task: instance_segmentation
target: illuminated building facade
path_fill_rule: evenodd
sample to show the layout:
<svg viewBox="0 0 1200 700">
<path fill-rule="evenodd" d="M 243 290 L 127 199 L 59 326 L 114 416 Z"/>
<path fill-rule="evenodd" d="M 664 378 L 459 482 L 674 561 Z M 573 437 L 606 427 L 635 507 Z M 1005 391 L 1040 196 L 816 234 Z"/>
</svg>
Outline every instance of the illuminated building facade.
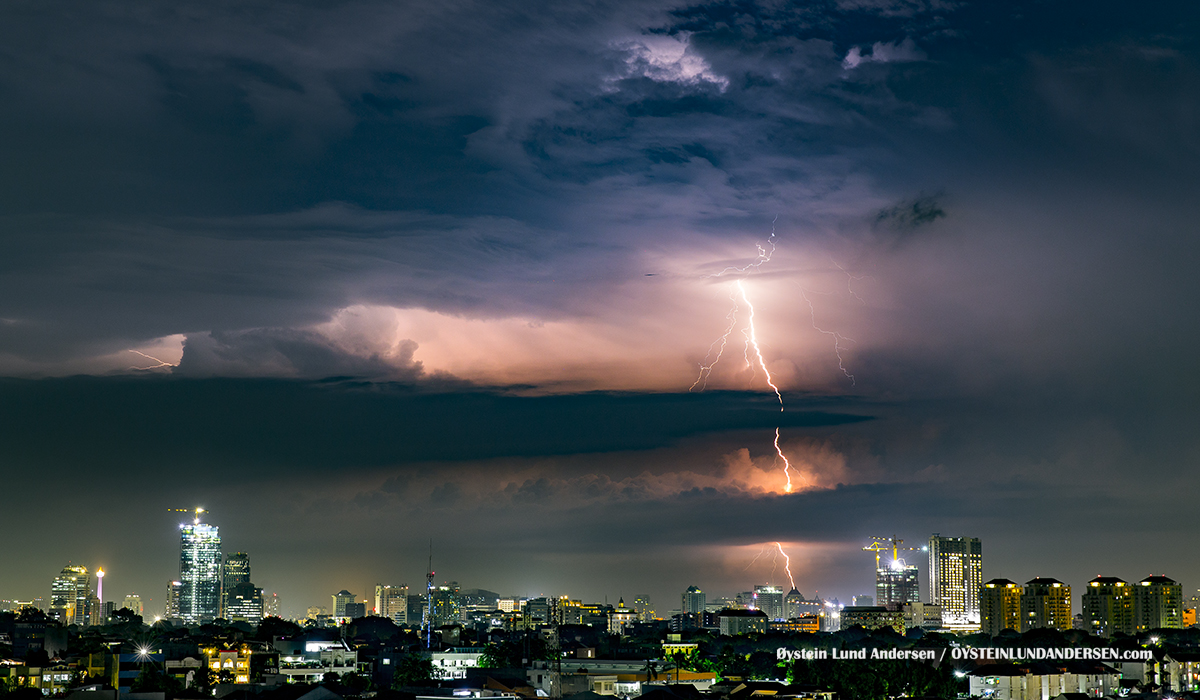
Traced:
<svg viewBox="0 0 1200 700">
<path fill-rule="evenodd" d="M 144 605 L 139 595 L 135 593 L 130 594 L 125 596 L 123 600 L 122 607 L 138 615 L 144 615 Z"/>
<path fill-rule="evenodd" d="M 906 603 L 919 602 L 920 598 L 920 592 L 918 570 L 916 566 L 907 564 L 901 559 L 896 559 L 888 566 L 878 568 L 876 574 L 876 601 L 878 606 L 901 606 Z"/>
<path fill-rule="evenodd" d="M 841 610 L 840 623 L 840 629 L 844 630 L 859 626 L 867 630 L 874 630 L 889 627 L 901 634 L 905 633 L 904 613 L 898 610 L 894 611 L 881 606 L 860 607 L 848 606 Z"/>
<path fill-rule="evenodd" d="M 698 613 L 703 613 L 706 609 L 706 594 L 700 589 L 694 585 L 689 587 L 682 595 L 681 614 Z"/>
<path fill-rule="evenodd" d="M 390 619 L 397 624 L 406 624 L 408 617 L 408 601 L 409 589 L 407 585 L 391 585 L 377 584 L 375 588 L 375 611 L 376 615 Z"/>
<path fill-rule="evenodd" d="M 1022 615 L 1022 632 L 1039 628 L 1049 628 L 1067 631 L 1073 628 L 1072 602 L 1070 586 L 1056 579 L 1038 577 L 1027 582 L 1021 597 Z"/>
<path fill-rule="evenodd" d="M 1086 630 L 1094 635 L 1109 637 L 1116 633 L 1132 634 L 1134 630 L 1133 617 L 1133 587 L 1118 577 L 1097 576 L 1088 583 L 1081 597 L 1081 610 Z"/>
<path fill-rule="evenodd" d="M 769 628 L 769 620 L 764 612 L 756 610 L 734 609 L 724 609 L 718 613 L 718 624 L 720 636 L 737 636 L 747 634 L 759 634 L 767 632 Z"/>
<path fill-rule="evenodd" d="M 91 585 L 91 576 L 87 567 L 68 564 L 52 581 L 49 611 L 51 616 L 65 625 L 86 625 L 88 617 L 88 605 L 92 596 Z"/>
<path fill-rule="evenodd" d="M 928 543 L 930 588 L 930 603 L 942 606 L 943 623 L 950 627 L 980 624 L 979 595 L 983 583 L 982 570 L 981 543 L 978 538 L 956 537 L 943 537 L 935 533 Z"/>
<path fill-rule="evenodd" d="M 263 604 L 263 611 L 264 617 L 282 617 L 281 612 L 281 603 L 277 593 L 272 593 L 268 595 L 264 593 Z"/>
<path fill-rule="evenodd" d="M 784 593 L 780 587 L 772 585 L 756 585 L 754 589 L 753 600 L 754 609 L 760 610 L 766 614 L 769 620 L 785 620 L 784 599 Z"/>
<path fill-rule="evenodd" d="M 169 618 L 180 618 L 180 595 L 183 585 L 181 581 L 169 581 L 167 587 L 164 617 Z"/>
<path fill-rule="evenodd" d="M 980 603 L 981 631 L 992 636 L 999 635 L 1005 628 L 1020 632 L 1022 628 L 1022 601 L 1023 591 L 1020 585 L 1008 579 L 998 578 L 984 583 L 980 591 Z"/>
<path fill-rule="evenodd" d="M 264 617 L 262 589 L 247 581 L 248 582 L 237 583 L 226 589 L 225 594 L 225 610 L 224 617 L 232 622 L 246 622 L 257 625 Z"/>
<path fill-rule="evenodd" d="M 608 631 L 612 634 L 619 634 L 624 635 L 637 619 L 637 614 L 635 610 L 626 607 L 622 597 L 619 601 L 618 607 L 612 610 L 609 617 Z"/>
<path fill-rule="evenodd" d="M 181 525 L 180 583 L 178 605 L 178 616 L 188 623 L 210 622 L 218 617 L 221 611 L 222 576 L 221 540 L 218 527 L 201 522 L 198 513 L 193 523 Z"/>
<path fill-rule="evenodd" d="M 793 588 L 784 596 L 784 614 L 786 619 L 790 620 L 795 619 L 805 614 L 814 613 L 817 609 L 815 605 L 811 605 L 806 601 L 801 593 L 797 589 Z"/>
<path fill-rule="evenodd" d="M 1182 619 L 1182 586 L 1168 577 L 1160 575 L 1152 575 L 1142 580 L 1134 587 L 1133 600 L 1133 617 L 1136 633 L 1160 628 L 1177 629 L 1181 627 Z"/>
<path fill-rule="evenodd" d="M 449 582 L 448 584 L 434 587 L 429 593 L 432 611 L 432 623 L 434 627 L 451 624 L 456 624 L 461 621 L 462 609 L 459 595 L 461 587 L 455 582 Z"/>
</svg>

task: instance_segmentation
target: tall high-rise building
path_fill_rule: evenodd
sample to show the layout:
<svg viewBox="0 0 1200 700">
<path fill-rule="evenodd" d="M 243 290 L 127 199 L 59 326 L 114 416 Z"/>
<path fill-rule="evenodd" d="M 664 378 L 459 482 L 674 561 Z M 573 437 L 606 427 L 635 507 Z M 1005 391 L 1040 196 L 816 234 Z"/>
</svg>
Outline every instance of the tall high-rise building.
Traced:
<svg viewBox="0 0 1200 700">
<path fill-rule="evenodd" d="M 994 636 L 1007 628 L 1019 632 L 1022 628 L 1022 607 L 1021 603 L 1023 591 L 1019 584 L 1007 579 L 997 578 L 987 582 L 981 587 L 979 604 L 982 632 Z"/>
<path fill-rule="evenodd" d="M 1134 632 L 1142 632 L 1162 628 L 1177 629 L 1182 627 L 1182 586 L 1168 577 L 1161 575 L 1153 575 L 1144 579 L 1134 586 L 1133 601 L 1133 610 Z"/>
<path fill-rule="evenodd" d="M 1133 617 L 1133 596 L 1135 587 L 1116 577 L 1097 576 L 1088 583 L 1081 597 L 1081 611 L 1086 631 L 1099 636 L 1112 637 L 1115 633 L 1132 634 L 1134 630 Z"/>
<path fill-rule="evenodd" d="M 122 607 L 138 615 L 144 615 L 144 605 L 142 600 L 138 594 L 134 593 L 130 593 L 124 597 Z"/>
<path fill-rule="evenodd" d="M 86 625 L 88 621 L 88 603 L 92 597 L 91 576 L 87 567 L 68 564 L 51 582 L 50 615 L 65 625 L 75 624 Z"/>
<path fill-rule="evenodd" d="M 375 613 L 380 616 L 388 618 L 397 624 L 407 624 L 407 601 L 410 588 L 406 585 L 391 585 L 377 584 L 375 588 Z"/>
<path fill-rule="evenodd" d="M 459 596 L 460 588 L 457 582 L 452 581 L 445 585 L 436 586 L 429 592 L 432 615 L 431 623 L 434 628 L 444 625 L 457 623 L 461 621 L 461 602 Z"/>
<path fill-rule="evenodd" d="M 183 585 L 181 581 L 169 581 L 167 587 L 164 612 L 164 617 L 171 619 L 176 619 L 180 618 L 180 596 Z"/>
<path fill-rule="evenodd" d="M 332 595 L 331 614 L 337 624 L 348 621 L 350 619 L 347 614 L 346 606 L 356 602 L 356 595 L 344 589 Z"/>
<path fill-rule="evenodd" d="M 232 590 L 238 585 L 250 583 L 251 579 L 250 556 L 243 551 L 226 555 L 223 565 L 222 590 L 222 607 L 220 617 L 232 620 L 229 608 L 232 603 L 230 596 Z M 244 595 L 246 590 L 242 590 L 239 595 Z"/>
<path fill-rule="evenodd" d="M 930 602 L 941 606 L 944 624 L 950 626 L 980 624 L 979 602 L 982 579 L 981 544 L 978 538 L 956 537 L 943 537 L 936 533 L 930 537 L 928 548 L 929 560 Z"/>
<path fill-rule="evenodd" d="M 690 586 L 682 595 L 681 613 L 685 614 L 694 613 L 703 613 L 706 609 L 706 594 L 696 586 Z"/>
<path fill-rule="evenodd" d="M 797 589 L 793 588 L 784 596 L 784 611 L 786 619 L 790 620 L 798 618 L 802 614 L 808 611 L 806 606 L 800 605 L 806 602 L 803 596 Z"/>
<path fill-rule="evenodd" d="M 1022 632 L 1038 628 L 1050 628 L 1066 631 L 1073 629 L 1071 586 L 1055 579 L 1038 577 L 1027 582 L 1021 597 L 1022 615 Z"/>
<path fill-rule="evenodd" d="M 281 612 L 281 602 L 277 593 L 271 593 L 269 594 L 264 594 L 263 601 L 263 609 L 264 617 L 282 617 Z"/>
<path fill-rule="evenodd" d="M 772 585 L 755 585 L 753 594 L 754 608 L 763 612 L 767 615 L 768 620 L 785 620 L 784 601 L 784 594 L 781 587 Z"/>
<path fill-rule="evenodd" d="M 221 540 L 218 527 L 202 523 L 199 515 L 202 510 L 198 510 L 193 523 L 180 525 L 181 537 L 179 609 L 179 616 L 187 623 L 211 622 L 221 614 L 222 568 Z"/>
<path fill-rule="evenodd" d="M 876 606 L 892 606 L 895 610 L 907 603 L 920 602 L 920 591 L 918 573 L 918 568 L 914 565 L 907 565 L 903 559 L 895 559 L 889 565 L 878 568 L 876 572 Z"/>
</svg>

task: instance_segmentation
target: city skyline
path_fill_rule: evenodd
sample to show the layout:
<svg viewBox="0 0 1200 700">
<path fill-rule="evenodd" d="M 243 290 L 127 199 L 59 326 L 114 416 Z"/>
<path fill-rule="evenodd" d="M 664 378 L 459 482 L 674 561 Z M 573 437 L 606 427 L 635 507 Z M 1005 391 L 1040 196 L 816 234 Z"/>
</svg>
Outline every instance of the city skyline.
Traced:
<svg viewBox="0 0 1200 700">
<path fill-rule="evenodd" d="M 108 602 L 136 591 L 153 610 L 179 575 L 178 511 L 204 507 L 221 529 L 223 551 L 252 554 L 256 587 L 276 593 L 293 614 L 345 588 L 365 597 L 382 581 L 422 589 L 432 538 L 437 579 L 514 593 L 672 600 L 691 584 L 728 596 L 767 584 L 842 600 L 877 593 L 865 541 L 889 532 L 919 544 L 935 532 L 985 542 L 984 580 L 1053 577 L 1079 588 L 1100 573 L 1132 581 L 1160 571 L 1194 589 L 1200 563 L 1179 555 L 1197 494 L 1200 303 L 1198 209 L 1200 6 L 1178 3 L 819 0 L 807 3 L 664 0 L 302 3 L 115 0 L 100 4 L 6 3 L 0 13 L 0 320 L 0 436 L 5 494 L 0 531 L 26 546 L 19 565 L 0 568 L 0 596 L 42 596 L 68 560 L 104 570 Z"/>
<path fill-rule="evenodd" d="M 982 576 L 979 538 L 948 536 L 932 533 L 927 547 L 904 549 L 927 553 L 929 566 L 913 582 L 914 565 L 906 565 L 903 558 L 893 559 L 898 552 L 879 548 L 881 542 L 894 548 L 903 540 L 872 538 L 875 544 L 861 548 L 880 555 L 879 569 L 870 569 L 875 573 L 874 590 L 869 594 L 840 595 L 798 591 L 808 601 L 837 601 L 844 606 L 857 605 L 852 599 L 863 595 L 872 598 L 874 605 L 898 604 L 910 602 L 934 603 L 941 606 L 944 623 L 952 627 L 981 622 L 969 616 L 972 609 L 978 613 L 984 578 L 992 578 L 989 584 L 1006 579 Z M 251 559 L 247 552 L 235 552 L 221 558 L 219 527 L 202 522 L 203 508 L 196 508 L 193 523 L 180 523 L 181 541 L 180 567 L 195 557 L 198 549 L 212 550 L 206 543 L 214 538 L 217 558 L 217 608 L 221 616 L 230 619 L 226 609 L 231 603 L 229 596 L 232 589 L 240 596 L 236 609 L 257 619 L 267 614 L 263 588 L 251 583 Z M 686 599 L 696 587 L 696 600 L 707 598 L 710 607 L 722 600 L 742 601 L 743 595 L 749 596 L 746 605 L 767 613 L 769 619 L 787 619 L 790 571 L 784 570 L 786 586 L 750 582 L 726 591 L 703 587 L 692 584 L 675 596 L 683 596 L 678 608 L 671 607 L 672 594 L 649 596 L 649 609 L 655 610 L 658 618 L 665 618 L 674 613 L 685 612 Z M 393 617 L 375 608 L 389 589 L 404 590 L 404 599 L 399 605 L 408 613 L 409 598 L 425 596 L 423 587 L 413 588 L 406 581 L 377 582 L 359 592 L 342 587 L 339 592 L 286 604 L 277 612 L 290 619 L 302 619 L 311 608 L 324 607 L 332 619 L 350 619 L 342 611 L 346 603 L 360 603 L 365 613 Z M 68 580 L 67 573 L 71 572 L 70 585 L 81 609 L 87 610 L 87 600 L 95 595 L 87 566 L 69 564 L 52 583 L 50 596 L 26 596 L 25 600 L 42 598 L 45 606 L 53 611 L 60 580 Z M 566 597 L 611 604 L 608 593 L 594 600 L 579 592 L 566 590 L 552 591 L 536 589 L 530 591 L 494 590 L 500 598 L 513 597 L 518 600 Z M 152 620 L 158 616 L 181 617 L 186 623 L 217 617 L 201 612 L 186 613 L 182 608 L 178 616 L 166 611 L 167 595 L 158 606 L 152 601 L 146 611 L 146 618 Z M 935 591 L 934 561 L 952 562 L 951 570 L 958 570 L 951 585 L 944 583 L 940 601 Z M 1071 612 L 1087 616 L 1087 600 L 1070 603 Z M 471 582 L 466 588 L 490 589 L 495 587 L 485 582 Z M 461 588 L 459 581 L 434 581 L 435 592 L 449 583 Z M 892 601 L 881 587 L 891 590 L 898 585 L 899 597 Z M 1090 591 L 1085 582 L 1077 587 L 1077 598 Z M 764 545 L 752 561 L 751 565 L 771 549 Z M 1181 603 L 1190 599 L 1187 586 L 1183 584 Z M 1030 583 L 1043 580 L 1058 582 L 1056 578 L 1035 576 Z M 188 536 L 197 528 L 203 529 L 203 537 Z M 117 595 L 121 600 L 130 595 L 141 596 L 137 591 Z M 1161 578 L 1162 574 L 1150 574 L 1143 582 Z M 781 570 L 776 559 L 772 564 L 772 574 Z M 88 578 L 84 584 L 74 583 L 80 576 Z M 139 605 L 155 599 L 139 597 Z M 266 597 L 279 595 L 278 591 L 266 591 Z M 643 597 L 638 597 L 634 605 L 643 605 Z M 783 553 L 781 544 L 775 543 L 778 553 Z M 19 595 L 5 600 L 23 600 Z M 883 583 L 885 575 L 889 576 L 887 584 Z M 1128 613 L 1133 620 L 1132 607 Z M 197 538 L 207 541 L 198 544 Z M 1107 580 L 1098 575 L 1096 580 Z M 958 611 L 959 604 L 965 612 Z"/>
</svg>

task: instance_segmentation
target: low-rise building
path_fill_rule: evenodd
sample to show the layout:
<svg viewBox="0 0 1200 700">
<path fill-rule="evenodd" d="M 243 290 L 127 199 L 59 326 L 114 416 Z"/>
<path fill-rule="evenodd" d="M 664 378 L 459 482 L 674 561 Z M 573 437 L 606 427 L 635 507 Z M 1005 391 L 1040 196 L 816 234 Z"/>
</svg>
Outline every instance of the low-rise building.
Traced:
<svg viewBox="0 0 1200 700">
<path fill-rule="evenodd" d="M 748 634 L 759 634 L 767 632 L 769 628 L 767 615 L 763 611 L 742 609 L 724 609 L 718 615 L 719 633 L 723 636 L 738 636 Z"/>
<path fill-rule="evenodd" d="M 1075 661 L 1059 663 L 1005 664 L 994 664 L 977 667 L 968 674 L 970 696 L 992 700 L 1044 700 L 1068 693 L 1082 693 L 1089 697 L 1101 697 L 1115 694 L 1119 687 L 1120 673 L 1112 667 L 1096 662 Z"/>
<path fill-rule="evenodd" d="M 886 607 L 880 606 L 847 606 L 841 610 L 840 629 L 849 629 L 855 626 L 860 626 L 868 630 L 880 629 L 888 626 L 903 635 L 905 629 L 904 614 L 901 610 L 890 610 Z"/>
</svg>

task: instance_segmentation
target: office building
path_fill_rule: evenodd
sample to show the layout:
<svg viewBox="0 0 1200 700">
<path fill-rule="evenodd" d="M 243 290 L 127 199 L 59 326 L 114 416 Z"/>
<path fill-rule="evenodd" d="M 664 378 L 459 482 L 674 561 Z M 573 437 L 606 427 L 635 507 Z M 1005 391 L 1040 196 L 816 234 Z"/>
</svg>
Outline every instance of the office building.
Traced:
<svg viewBox="0 0 1200 700">
<path fill-rule="evenodd" d="M 135 593 L 132 593 L 125 596 L 122 603 L 122 607 L 138 615 L 144 615 L 144 605 L 139 595 Z"/>
<path fill-rule="evenodd" d="M 448 584 L 434 587 L 429 593 L 431 602 L 432 614 L 432 623 L 435 628 L 444 625 L 456 624 L 460 622 L 462 610 L 459 597 L 460 587 L 456 582 L 449 582 Z"/>
<path fill-rule="evenodd" d="M 1135 587 L 1116 577 L 1098 576 L 1087 583 L 1081 598 L 1081 612 L 1086 630 L 1092 634 L 1105 637 L 1112 637 L 1115 633 L 1132 634 L 1134 630 L 1133 617 L 1133 591 Z"/>
<path fill-rule="evenodd" d="M 407 604 L 409 589 L 407 585 L 391 585 L 377 584 L 375 588 L 375 614 L 390 619 L 397 624 L 405 624 L 408 619 L 408 609 Z"/>
<path fill-rule="evenodd" d="M 808 603 L 797 589 L 793 588 L 784 596 L 784 610 L 786 619 L 790 620 L 798 618 L 802 615 L 813 613 L 815 614 L 816 606 L 804 604 Z"/>
<path fill-rule="evenodd" d="M 49 610 L 50 616 L 65 625 L 77 624 L 82 626 L 87 624 L 88 603 L 92 596 L 91 585 L 91 576 L 87 567 L 69 564 L 52 580 Z"/>
<path fill-rule="evenodd" d="M 180 525 L 181 538 L 179 603 L 179 617 L 188 623 L 201 623 L 214 621 L 221 613 L 222 567 L 221 541 L 218 527 L 202 523 L 198 511 L 193 523 Z"/>
<path fill-rule="evenodd" d="M 167 587 L 164 611 L 164 618 L 177 619 L 180 617 L 180 594 L 183 584 L 179 581 L 169 581 Z"/>
<path fill-rule="evenodd" d="M 920 602 L 920 590 L 917 566 L 907 565 L 903 559 L 895 559 L 887 566 L 878 568 L 876 574 L 876 605 L 897 609 L 905 603 Z"/>
<path fill-rule="evenodd" d="M 1008 579 L 998 578 L 987 581 L 981 588 L 979 605 L 981 621 L 981 631 L 992 636 L 1000 634 L 1003 630 L 1008 629 L 1020 632 L 1022 628 L 1022 599 L 1023 591 L 1019 584 Z"/>
<path fill-rule="evenodd" d="M 758 610 L 736 609 L 724 609 L 717 614 L 719 634 L 729 636 L 737 636 L 746 634 L 763 633 L 767 632 L 769 628 L 769 621 L 765 613 Z"/>
<path fill-rule="evenodd" d="M 1022 623 L 1021 632 L 1039 628 L 1050 628 L 1066 631 L 1073 629 L 1072 601 L 1070 586 L 1056 579 L 1038 577 L 1027 582 L 1021 597 Z"/>
<path fill-rule="evenodd" d="M 248 581 L 234 584 L 225 590 L 225 618 L 232 622 L 246 622 L 256 625 L 264 618 L 264 607 L 262 589 L 256 586 L 251 582 Z"/>
<path fill-rule="evenodd" d="M 1134 632 L 1139 633 L 1159 628 L 1177 629 L 1182 627 L 1182 586 L 1168 577 L 1161 575 L 1153 575 L 1144 579 L 1134 586 L 1133 599 L 1133 610 Z"/>
<path fill-rule="evenodd" d="M 929 539 L 929 602 L 941 606 L 944 625 L 951 627 L 980 624 L 979 595 L 983 583 L 982 576 L 981 545 L 978 538 L 956 537 L 943 537 L 936 533 Z"/>
<path fill-rule="evenodd" d="M 346 605 L 356 603 L 356 595 L 344 589 L 331 596 L 332 602 L 330 612 L 336 624 L 341 624 L 349 621 Z"/>
<path fill-rule="evenodd" d="M 763 611 L 767 616 L 768 620 L 785 620 L 784 601 L 784 593 L 780 586 L 768 585 L 755 585 L 753 595 L 754 609 Z"/>
<path fill-rule="evenodd" d="M 246 584 L 251 582 L 251 571 L 249 554 L 242 552 L 237 552 L 226 556 L 223 563 L 222 596 L 222 606 L 221 617 L 232 620 L 231 614 L 228 609 L 231 604 L 230 594 L 234 587 L 240 584 Z"/>
<path fill-rule="evenodd" d="M 702 613 L 706 610 L 706 594 L 700 589 L 694 585 L 689 587 L 682 595 L 681 614 Z"/>
</svg>

